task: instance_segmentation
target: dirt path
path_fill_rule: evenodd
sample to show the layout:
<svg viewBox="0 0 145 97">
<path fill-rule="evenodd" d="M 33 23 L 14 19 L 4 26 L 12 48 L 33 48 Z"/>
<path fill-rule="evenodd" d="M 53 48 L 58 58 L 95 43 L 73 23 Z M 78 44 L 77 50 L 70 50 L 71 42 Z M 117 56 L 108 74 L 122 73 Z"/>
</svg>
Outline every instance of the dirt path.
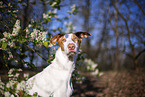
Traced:
<svg viewBox="0 0 145 97">
<path fill-rule="evenodd" d="M 107 72 L 104 72 L 104 75 L 98 78 L 99 77 L 90 76 L 89 74 L 85 74 L 86 78 L 86 80 L 81 84 L 75 84 L 74 87 L 75 90 L 73 96 L 71 97 L 145 97 L 145 69 L 139 69 L 135 71 L 125 71 L 115 72 L 111 71 Z"/>
<path fill-rule="evenodd" d="M 114 71 L 102 72 L 104 73 L 103 76 L 99 77 L 89 75 L 91 74 L 86 73 L 82 75 L 86 77 L 85 81 L 81 84 L 77 84 L 73 83 L 74 89 L 73 96 L 71 97 L 145 97 L 145 68 L 143 69 L 139 69 L 135 71 L 133 70 L 127 71 L 127 70 L 115 72 L 116 71 L 112 72 Z M 2 76 L 3 81 L 6 81 L 7 77 L 6 78 L 5 72 L 2 72 L 0 76 L 1 78 Z"/>
</svg>

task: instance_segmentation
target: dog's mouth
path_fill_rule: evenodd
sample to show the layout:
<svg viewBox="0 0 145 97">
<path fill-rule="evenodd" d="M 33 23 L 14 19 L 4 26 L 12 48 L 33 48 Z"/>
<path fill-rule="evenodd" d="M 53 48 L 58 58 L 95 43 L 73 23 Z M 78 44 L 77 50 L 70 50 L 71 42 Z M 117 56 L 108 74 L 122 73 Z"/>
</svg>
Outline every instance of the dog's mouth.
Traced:
<svg viewBox="0 0 145 97">
<path fill-rule="evenodd" d="M 71 56 L 76 55 L 76 52 L 74 51 L 70 51 L 67 55 L 67 56 Z"/>
<path fill-rule="evenodd" d="M 76 53 L 75 51 L 70 51 L 67 55 L 69 59 L 69 60 L 73 61 L 74 59 L 74 55 L 75 57 Z"/>
</svg>

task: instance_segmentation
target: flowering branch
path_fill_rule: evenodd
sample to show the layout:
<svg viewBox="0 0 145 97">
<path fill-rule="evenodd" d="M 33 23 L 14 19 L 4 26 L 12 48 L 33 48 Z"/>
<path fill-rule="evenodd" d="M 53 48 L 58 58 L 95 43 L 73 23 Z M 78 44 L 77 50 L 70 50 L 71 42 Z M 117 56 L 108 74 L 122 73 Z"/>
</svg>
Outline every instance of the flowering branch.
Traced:
<svg viewBox="0 0 145 97">
<path fill-rule="evenodd" d="M 47 62 L 47 60 L 43 57 L 41 55 L 28 45 L 25 44 L 26 46 L 34 52 L 38 54 L 43 60 Z"/>
</svg>

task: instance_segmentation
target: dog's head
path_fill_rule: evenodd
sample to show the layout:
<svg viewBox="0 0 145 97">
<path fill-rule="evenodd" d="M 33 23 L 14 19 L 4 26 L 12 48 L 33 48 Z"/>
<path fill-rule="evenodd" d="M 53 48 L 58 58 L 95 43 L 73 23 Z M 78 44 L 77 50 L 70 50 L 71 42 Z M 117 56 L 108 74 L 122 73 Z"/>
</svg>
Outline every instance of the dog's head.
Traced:
<svg viewBox="0 0 145 97">
<path fill-rule="evenodd" d="M 61 50 L 61 51 L 65 53 L 72 62 L 73 60 L 75 55 L 77 55 L 78 49 L 83 38 L 87 38 L 87 37 L 92 35 L 86 32 L 77 32 L 73 34 L 58 34 L 53 37 L 52 38 L 50 41 L 52 43 L 58 42 L 59 46 L 59 47 Z"/>
</svg>

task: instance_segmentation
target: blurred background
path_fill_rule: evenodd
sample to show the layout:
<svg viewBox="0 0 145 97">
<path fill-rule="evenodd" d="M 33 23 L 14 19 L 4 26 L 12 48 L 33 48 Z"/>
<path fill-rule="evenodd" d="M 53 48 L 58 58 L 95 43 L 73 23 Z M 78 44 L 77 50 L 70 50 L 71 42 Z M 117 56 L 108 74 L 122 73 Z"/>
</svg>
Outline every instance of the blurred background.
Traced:
<svg viewBox="0 0 145 97">
<path fill-rule="evenodd" d="M 89 32 L 92 36 L 87 38 L 83 40 L 81 47 L 83 53 L 82 55 L 87 59 L 91 60 L 103 74 L 101 78 L 97 78 L 89 74 L 84 75 L 84 73 L 81 74 L 86 77 L 84 83 L 85 91 L 81 84 L 75 86 L 76 90 L 73 97 L 92 97 L 108 95 L 104 97 L 110 97 L 114 96 L 121 97 L 123 96 L 128 97 L 141 97 L 145 96 L 145 72 L 144 74 L 145 66 L 145 0 L 0 0 L 0 36 L 1 40 L 0 49 L 0 68 L 1 76 L 7 72 L 11 68 L 19 68 L 40 71 L 49 64 L 51 60 L 53 60 L 55 52 L 58 46 L 54 44 L 52 44 L 56 46 L 51 47 L 47 41 L 49 41 L 51 37 L 59 33 L 73 33 L 79 31 Z M 31 33 L 36 31 L 33 29 L 37 29 L 37 32 L 47 32 L 45 38 L 48 40 L 42 41 L 37 41 L 37 39 L 31 39 Z M 16 20 L 20 20 L 20 30 L 18 31 L 18 35 L 6 37 L 5 32 L 7 33 L 13 34 L 14 28 L 16 28 Z M 123 86 L 118 86 L 118 83 L 122 83 Z M 133 82 L 126 83 L 129 79 Z M 82 62 L 84 58 L 81 58 L 81 63 L 86 64 Z M 135 90 L 130 90 L 134 87 L 136 87 Z M 114 84 L 110 83 L 113 79 Z M 30 35 L 30 38 L 25 36 Z M 7 40 L 3 41 L 5 37 Z M 125 85 L 129 87 L 126 88 L 125 89 Z M 78 69 L 81 70 L 82 66 Z M 14 46 L 11 46 L 13 42 Z M 102 86 L 98 86 L 99 83 Z M 126 89 L 126 92 L 122 90 Z"/>
</svg>

